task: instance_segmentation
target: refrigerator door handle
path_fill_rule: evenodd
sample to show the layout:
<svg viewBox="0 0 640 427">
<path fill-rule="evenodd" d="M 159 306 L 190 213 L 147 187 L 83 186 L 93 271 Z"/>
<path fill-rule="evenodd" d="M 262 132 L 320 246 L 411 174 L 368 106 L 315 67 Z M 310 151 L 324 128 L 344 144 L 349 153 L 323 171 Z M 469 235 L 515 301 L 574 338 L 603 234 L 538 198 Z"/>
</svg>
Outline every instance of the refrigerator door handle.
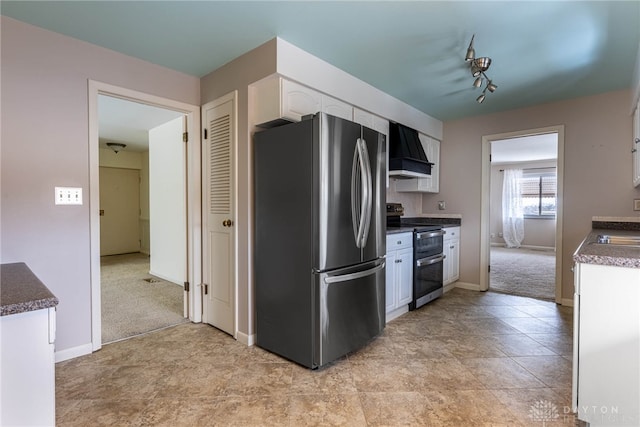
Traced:
<svg viewBox="0 0 640 427">
<path fill-rule="evenodd" d="M 383 269 L 386 264 L 386 260 L 380 264 L 372 268 L 365 270 L 347 274 L 343 275 L 325 277 L 324 282 L 327 284 L 337 283 L 342 282 L 355 280 L 364 277 L 374 274 Z"/>
<path fill-rule="evenodd" d="M 364 185 L 365 191 L 363 191 L 363 200 L 364 210 L 362 220 L 364 225 L 361 237 L 361 248 L 365 247 L 369 232 L 371 222 L 372 200 L 373 189 L 372 186 L 372 177 L 370 161 L 368 154 L 368 148 L 365 140 L 360 137 L 359 141 L 361 149 L 361 156 L 364 175 Z"/>
<path fill-rule="evenodd" d="M 371 208 L 371 194 L 370 172 L 368 173 L 369 162 L 365 144 L 363 139 L 358 138 L 356 143 L 352 168 L 351 193 L 352 205 L 352 218 L 355 241 L 358 248 L 364 248 L 368 232 L 368 227 Z"/>
</svg>

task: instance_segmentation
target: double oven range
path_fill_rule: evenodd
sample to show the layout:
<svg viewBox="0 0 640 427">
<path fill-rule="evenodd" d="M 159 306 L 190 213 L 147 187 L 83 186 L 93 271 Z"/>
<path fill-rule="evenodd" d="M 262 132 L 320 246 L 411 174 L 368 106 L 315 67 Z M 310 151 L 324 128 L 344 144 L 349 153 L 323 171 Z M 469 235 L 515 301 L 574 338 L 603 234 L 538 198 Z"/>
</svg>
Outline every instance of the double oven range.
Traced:
<svg viewBox="0 0 640 427">
<path fill-rule="evenodd" d="M 413 298 L 408 310 L 414 310 L 441 296 L 443 292 L 443 262 L 445 258 L 443 251 L 443 240 L 444 232 L 441 225 L 434 225 L 423 222 L 420 218 L 408 219 L 402 219 L 403 211 L 402 204 L 387 203 L 387 229 L 405 229 L 413 232 Z"/>
</svg>

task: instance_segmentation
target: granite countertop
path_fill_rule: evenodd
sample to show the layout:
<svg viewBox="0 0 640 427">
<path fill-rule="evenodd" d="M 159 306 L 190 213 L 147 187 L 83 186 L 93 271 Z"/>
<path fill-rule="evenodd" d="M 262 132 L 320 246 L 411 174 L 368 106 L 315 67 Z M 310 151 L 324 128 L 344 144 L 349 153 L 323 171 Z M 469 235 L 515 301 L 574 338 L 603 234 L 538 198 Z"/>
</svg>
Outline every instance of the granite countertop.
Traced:
<svg viewBox="0 0 640 427">
<path fill-rule="evenodd" d="M 38 279 L 25 263 L 0 264 L 0 316 L 16 314 L 58 306 L 59 299 Z"/>
<path fill-rule="evenodd" d="M 457 214 L 422 214 L 417 217 L 402 218 L 401 221 L 403 223 L 407 222 L 412 223 L 423 223 L 426 225 L 439 225 L 443 228 L 452 227 L 461 227 L 461 215 Z M 413 232 L 416 226 L 412 225 L 406 225 L 408 226 L 394 227 L 387 227 L 387 234 L 394 234 L 406 232 Z"/>
<path fill-rule="evenodd" d="M 612 225 L 607 225 L 606 228 L 593 228 L 573 255 L 574 262 L 592 264 L 633 268 L 640 268 L 640 247 L 631 247 L 603 244 L 597 244 L 597 235 L 612 235 L 619 236 L 640 237 L 640 231 L 630 230 L 626 227 L 618 228 Z M 594 221 L 594 226 L 600 225 Z"/>
</svg>

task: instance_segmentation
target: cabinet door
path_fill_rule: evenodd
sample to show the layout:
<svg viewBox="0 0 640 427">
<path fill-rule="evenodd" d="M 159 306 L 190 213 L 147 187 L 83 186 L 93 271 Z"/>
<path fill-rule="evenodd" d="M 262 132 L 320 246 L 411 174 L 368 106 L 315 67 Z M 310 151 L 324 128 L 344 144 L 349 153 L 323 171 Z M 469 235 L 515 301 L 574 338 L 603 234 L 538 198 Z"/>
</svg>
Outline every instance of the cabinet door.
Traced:
<svg viewBox="0 0 640 427">
<path fill-rule="evenodd" d="M 404 249 L 397 252 L 397 266 L 396 270 L 397 276 L 397 297 L 396 308 L 411 302 L 413 294 L 413 249 Z"/>
<path fill-rule="evenodd" d="M 459 240 L 455 239 L 449 242 L 449 269 L 448 267 L 449 278 L 448 276 L 449 283 L 457 281 L 459 278 Z"/>
<path fill-rule="evenodd" d="M 281 98 L 281 116 L 296 122 L 301 120 L 302 116 L 315 113 L 322 110 L 322 97 L 320 93 L 309 88 L 287 80 L 282 79 Z"/>
<path fill-rule="evenodd" d="M 396 272 L 398 263 L 397 262 L 397 251 L 392 251 L 387 253 L 386 258 L 386 307 L 385 311 L 388 313 L 395 309 L 396 303 Z"/>
<path fill-rule="evenodd" d="M 351 121 L 353 117 L 353 107 L 345 102 L 335 99 L 326 95 L 322 95 L 321 102 L 321 111 L 325 112 L 325 113 Z"/>
<path fill-rule="evenodd" d="M 386 187 L 389 187 L 388 165 L 389 161 L 389 143 L 388 139 L 389 131 L 389 121 L 366 111 L 358 109 L 357 107 L 353 107 L 353 121 L 381 133 L 385 135 L 386 143 L 386 168 L 387 172 L 386 177 Z"/>
</svg>

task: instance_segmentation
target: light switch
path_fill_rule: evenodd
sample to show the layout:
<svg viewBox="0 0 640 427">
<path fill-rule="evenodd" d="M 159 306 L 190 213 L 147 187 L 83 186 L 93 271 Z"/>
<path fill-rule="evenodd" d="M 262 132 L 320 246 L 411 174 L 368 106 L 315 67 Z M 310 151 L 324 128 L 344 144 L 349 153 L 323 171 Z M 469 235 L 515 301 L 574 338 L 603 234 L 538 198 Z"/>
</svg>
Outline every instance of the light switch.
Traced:
<svg viewBox="0 0 640 427">
<path fill-rule="evenodd" d="M 68 187 L 55 187 L 55 205 L 82 205 L 82 188 Z"/>
</svg>

